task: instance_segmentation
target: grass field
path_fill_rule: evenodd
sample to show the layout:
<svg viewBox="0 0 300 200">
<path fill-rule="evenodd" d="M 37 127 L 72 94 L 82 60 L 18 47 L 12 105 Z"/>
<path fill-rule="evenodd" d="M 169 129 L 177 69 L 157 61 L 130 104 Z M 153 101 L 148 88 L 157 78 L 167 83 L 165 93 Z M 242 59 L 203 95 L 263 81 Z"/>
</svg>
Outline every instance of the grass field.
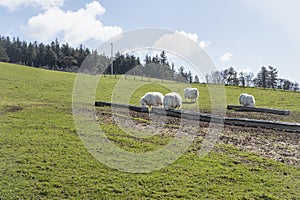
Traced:
<svg viewBox="0 0 300 200">
<path fill-rule="evenodd" d="M 169 166 L 150 173 L 126 173 L 110 168 L 99 162 L 87 151 L 76 131 L 72 114 L 72 94 L 75 74 L 43 70 L 4 63 L 0 63 L 0 199 L 173 199 L 177 198 L 186 199 L 300 199 L 300 167 L 287 164 L 263 157 L 229 144 L 219 144 L 205 157 L 199 157 L 196 152 L 201 144 L 201 139 L 196 138 L 186 153 Z M 166 93 L 175 87 L 180 93 L 186 84 L 170 83 L 166 86 L 161 85 L 159 81 L 151 82 L 128 79 L 124 80 L 108 76 L 101 78 L 96 95 L 96 100 L 127 102 L 138 105 L 140 96 L 149 90 L 157 90 Z M 294 115 L 286 120 L 299 121 L 300 105 L 300 93 L 266 90 L 253 88 L 225 87 L 227 104 L 238 104 L 238 95 L 242 92 L 247 92 L 256 96 L 257 107 L 267 107 L 290 110 Z M 110 139 L 123 148 L 135 152 L 150 151 L 160 148 L 168 142 L 172 136 L 168 135 L 159 135 L 143 140 L 139 140 L 126 134 L 104 116 L 98 120 Z M 211 111 L 211 102 L 207 86 L 203 84 L 192 85 L 199 88 L 201 96 L 199 100 L 199 109 L 205 111 Z M 131 94 L 126 100 L 124 88 L 132 86 Z M 184 109 L 194 109 L 193 104 L 184 104 Z M 243 134 L 243 130 L 239 130 L 239 134 Z"/>
</svg>

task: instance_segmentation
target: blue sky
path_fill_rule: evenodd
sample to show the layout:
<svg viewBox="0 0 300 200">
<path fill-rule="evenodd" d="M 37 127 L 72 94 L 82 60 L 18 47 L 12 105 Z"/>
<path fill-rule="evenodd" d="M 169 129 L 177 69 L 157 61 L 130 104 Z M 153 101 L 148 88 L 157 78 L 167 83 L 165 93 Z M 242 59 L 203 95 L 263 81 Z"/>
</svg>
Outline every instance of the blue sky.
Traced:
<svg viewBox="0 0 300 200">
<path fill-rule="evenodd" d="M 201 45 L 218 68 L 223 69 L 231 66 L 239 70 L 245 70 L 257 73 L 262 66 L 272 65 L 278 69 L 280 77 L 300 82 L 300 58 L 300 11 L 300 1 L 294 0 L 193 0 L 180 1 L 172 0 L 153 0 L 149 1 L 133 0 L 101 0 L 97 1 L 85 0 L 0 0 L 0 35 L 13 37 L 18 35 L 22 40 L 42 42 L 46 43 L 57 38 L 62 42 L 67 42 L 75 46 L 81 43 L 91 48 L 95 47 L 112 36 L 134 29 L 146 27 L 158 27 L 183 32 Z"/>
</svg>

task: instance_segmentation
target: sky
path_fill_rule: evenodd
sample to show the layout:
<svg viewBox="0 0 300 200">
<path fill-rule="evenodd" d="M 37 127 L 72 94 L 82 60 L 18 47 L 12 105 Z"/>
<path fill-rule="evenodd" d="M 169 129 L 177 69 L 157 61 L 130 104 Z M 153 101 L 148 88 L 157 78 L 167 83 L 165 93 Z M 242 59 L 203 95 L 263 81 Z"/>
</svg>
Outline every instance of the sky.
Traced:
<svg viewBox="0 0 300 200">
<path fill-rule="evenodd" d="M 149 1 L 133 0 L 46 0 L 0 0 L 0 36 L 18 37 L 22 40 L 47 43 L 56 39 L 63 43 L 67 42 L 75 47 L 81 44 L 90 48 L 95 48 L 111 37 L 132 30 L 148 27 L 154 27 L 171 30 L 182 33 L 198 43 L 201 48 L 205 50 L 218 69 L 233 67 L 239 71 L 249 71 L 257 74 L 261 67 L 270 65 L 278 69 L 280 78 L 286 78 L 300 83 L 300 29 L 300 1 L 296 0 L 189 0 L 182 1 L 176 0 L 153 0 Z"/>
</svg>

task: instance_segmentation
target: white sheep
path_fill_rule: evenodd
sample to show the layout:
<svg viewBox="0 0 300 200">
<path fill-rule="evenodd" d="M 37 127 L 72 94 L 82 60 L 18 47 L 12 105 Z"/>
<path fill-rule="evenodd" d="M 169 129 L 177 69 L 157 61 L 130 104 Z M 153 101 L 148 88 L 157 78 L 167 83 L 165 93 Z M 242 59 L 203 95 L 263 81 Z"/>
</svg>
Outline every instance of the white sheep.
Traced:
<svg viewBox="0 0 300 200">
<path fill-rule="evenodd" d="M 165 110 L 175 109 L 178 108 L 179 110 L 182 104 L 182 99 L 180 95 L 177 93 L 173 92 L 171 93 L 166 94 L 163 100 L 163 108 L 164 106 Z"/>
<path fill-rule="evenodd" d="M 141 96 L 140 102 L 141 106 L 145 107 L 148 106 L 149 106 L 149 107 L 162 105 L 163 99 L 164 97 L 162 93 L 158 92 L 147 92 L 142 98 Z"/>
<path fill-rule="evenodd" d="M 192 101 L 196 102 L 199 96 L 199 92 L 197 88 L 185 88 L 184 90 L 184 94 L 185 100 L 186 102 L 186 98 L 190 99 Z"/>
<path fill-rule="evenodd" d="M 255 103 L 255 99 L 254 96 L 249 94 L 244 93 L 240 95 L 239 98 L 239 103 L 244 106 L 250 107 L 254 107 Z"/>
</svg>

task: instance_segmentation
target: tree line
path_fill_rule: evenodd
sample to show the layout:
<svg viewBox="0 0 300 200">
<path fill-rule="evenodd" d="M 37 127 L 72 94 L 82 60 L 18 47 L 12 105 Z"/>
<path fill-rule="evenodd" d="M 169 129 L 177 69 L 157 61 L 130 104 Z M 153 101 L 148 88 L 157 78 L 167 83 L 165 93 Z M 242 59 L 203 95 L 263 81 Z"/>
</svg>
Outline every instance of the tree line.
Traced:
<svg viewBox="0 0 300 200">
<path fill-rule="evenodd" d="M 125 73 L 129 74 L 148 77 L 168 80 L 172 80 L 184 82 L 188 82 L 192 83 L 192 74 L 190 71 L 186 71 L 183 65 L 178 70 L 176 70 L 175 64 L 173 61 L 170 65 L 165 51 L 161 51 L 160 53 L 153 56 L 146 54 L 142 64 L 141 65 L 139 57 L 137 57 L 138 62 L 134 64 L 137 64 Z M 120 60 L 123 60 L 122 55 L 118 55 L 113 63 L 120 68 L 118 69 L 123 68 L 120 64 Z M 127 54 L 126 57 L 128 56 Z"/>
<path fill-rule="evenodd" d="M 76 48 L 70 46 L 68 43 L 60 44 L 57 39 L 49 44 L 21 41 L 18 37 L 11 38 L 0 36 L 0 61 L 13 63 L 52 70 L 66 71 L 71 72 L 77 72 L 86 58 L 85 65 L 90 66 L 87 73 L 98 74 L 111 74 L 111 63 L 113 63 L 113 74 L 127 74 L 155 78 L 179 81 L 191 83 L 200 83 L 198 75 L 193 75 L 190 71 L 186 71 L 184 66 L 176 67 L 174 62 L 170 63 L 164 50 L 155 56 L 146 55 L 142 61 L 134 55 L 116 53 L 113 59 L 103 54 L 98 54 L 97 50 L 91 50 L 81 45 Z M 264 67 L 264 65 L 255 77 L 253 72 L 239 72 L 232 67 L 224 70 L 218 70 L 205 75 L 205 80 L 207 84 L 220 84 L 238 86 L 250 86 L 266 88 L 289 90 L 299 91 L 299 83 L 284 79 L 278 77 L 278 69 L 272 66 Z"/>
<path fill-rule="evenodd" d="M 253 72 L 246 72 L 242 71 L 238 72 L 237 70 L 232 67 L 224 70 L 220 70 L 214 71 L 209 74 L 205 75 L 206 83 L 211 84 L 220 84 L 245 87 L 246 86 L 251 86 L 263 88 L 270 88 L 274 90 L 277 89 L 290 90 L 299 91 L 299 83 L 295 81 L 294 82 L 287 79 L 279 78 L 278 75 L 278 69 L 272 66 L 267 66 L 269 67 L 262 66 L 259 72 L 255 76 Z"/>
<path fill-rule="evenodd" d="M 18 37 L 10 39 L 9 37 L 5 37 L 1 36 L 0 39 L 0 61 L 14 63 L 29 66 L 47 69 L 54 70 L 67 71 L 74 72 L 78 71 L 79 67 L 82 63 L 86 57 L 91 52 L 88 48 L 84 48 L 82 44 L 77 48 L 70 47 L 67 43 L 62 45 L 56 40 L 46 45 L 42 43 L 21 41 Z"/>
<path fill-rule="evenodd" d="M 68 43 L 60 44 L 57 39 L 49 44 L 45 44 L 36 42 L 31 42 L 21 41 L 18 37 L 10 39 L 11 38 L 0 36 L 0 61 L 47 69 L 72 72 L 77 72 L 87 56 L 90 56 L 86 61 L 85 65 L 90 65 L 89 68 L 88 73 L 97 74 L 111 74 L 111 66 L 112 59 L 106 55 L 100 54 L 95 50 L 91 50 L 81 45 L 76 48 L 71 47 Z M 140 60 L 140 58 L 133 55 L 125 54 L 125 55 L 118 52 L 114 55 L 113 64 L 113 74 L 123 74 L 128 73 L 128 74 L 144 76 L 155 78 L 185 81 L 192 81 L 191 72 L 186 72 L 182 66 L 179 71 L 175 71 L 174 63 L 170 64 L 164 51 L 163 51 L 158 55 L 152 56 L 146 55 L 143 64 Z"/>
</svg>

